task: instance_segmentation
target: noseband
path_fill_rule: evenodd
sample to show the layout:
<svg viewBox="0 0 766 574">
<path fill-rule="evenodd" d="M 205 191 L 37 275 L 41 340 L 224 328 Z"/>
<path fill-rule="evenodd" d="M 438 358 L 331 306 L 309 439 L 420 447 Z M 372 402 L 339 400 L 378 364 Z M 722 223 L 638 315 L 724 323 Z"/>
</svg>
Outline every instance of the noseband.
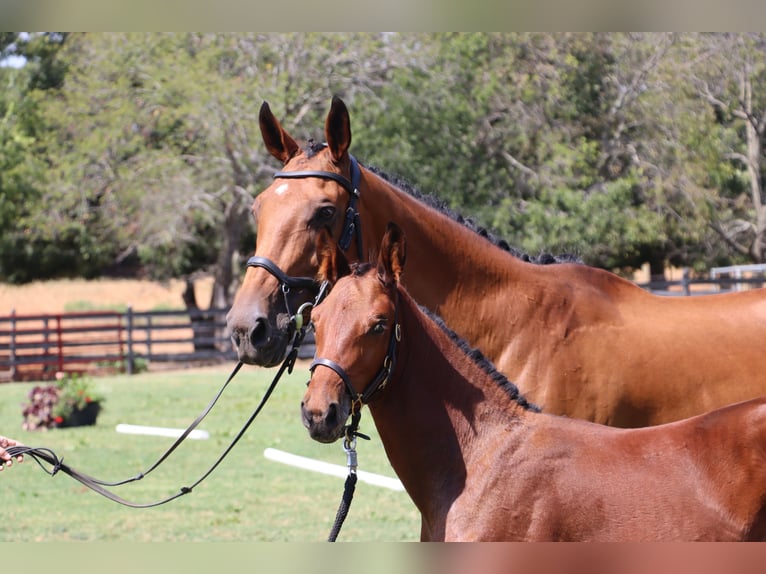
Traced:
<svg viewBox="0 0 766 574">
<path fill-rule="evenodd" d="M 398 314 L 398 295 L 395 307 L 394 323 L 389 342 L 387 353 L 378 372 L 366 386 L 362 392 L 357 392 L 345 370 L 335 361 L 325 358 L 315 358 L 309 368 L 312 373 L 318 365 L 325 366 L 334 371 L 342 380 L 352 399 L 352 416 L 356 415 L 363 404 L 367 404 L 376 393 L 383 390 L 387 384 L 394 369 L 396 356 L 397 343 L 401 341 L 401 327 Z"/>
<path fill-rule="evenodd" d="M 349 153 L 351 181 L 341 174 L 321 170 L 281 171 L 275 173 L 274 178 L 292 179 L 315 178 L 332 180 L 341 185 L 350 195 L 349 204 L 346 210 L 343 228 L 338 244 L 343 251 L 347 250 L 355 233 L 357 239 L 356 244 L 360 261 L 363 257 L 363 248 L 359 213 L 357 209 L 357 201 L 360 197 L 359 186 L 361 174 L 357 159 Z M 309 277 L 295 277 L 287 275 L 270 259 L 259 256 L 253 256 L 248 259 L 246 266 L 263 268 L 278 280 L 285 298 L 285 304 L 289 316 L 296 321 L 300 322 L 299 313 L 292 314 L 288 300 L 288 294 L 292 288 L 308 290 L 317 297 L 312 305 L 317 305 L 325 292 L 320 283 Z"/>
</svg>

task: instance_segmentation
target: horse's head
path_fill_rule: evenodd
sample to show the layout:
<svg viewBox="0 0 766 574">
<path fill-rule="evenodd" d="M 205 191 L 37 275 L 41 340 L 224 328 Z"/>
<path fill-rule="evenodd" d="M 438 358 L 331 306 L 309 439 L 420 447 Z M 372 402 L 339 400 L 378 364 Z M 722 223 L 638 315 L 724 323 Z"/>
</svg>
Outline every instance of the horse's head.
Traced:
<svg viewBox="0 0 766 574">
<path fill-rule="evenodd" d="M 336 239 L 353 234 L 353 230 L 343 232 L 348 226 L 345 217 L 355 195 L 353 185 L 358 185 L 359 167 L 348 152 L 351 136 L 348 110 L 339 98 L 334 98 L 325 125 L 326 144 L 303 150 L 282 127 L 265 101 L 261 108 L 259 118 L 261 132 L 268 152 L 283 163 L 283 169 L 275 175 L 274 182 L 256 197 L 252 210 L 257 224 L 257 244 L 255 256 L 249 260 L 244 279 L 227 317 L 228 326 L 240 360 L 246 363 L 270 366 L 277 364 L 284 356 L 289 339 L 290 318 L 302 303 L 312 300 L 315 294 L 308 284 L 317 272 L 316 237 L 319 230 L 328 229 Z M 293 278 L 303 278 L 303 281 L 289 282 Z"/>
<path fill-rule="evenodd" d="M 317 249 L 320 262 L 320 277 L 332 283 L 337 280 L 326 299 L 311 312 L 316 336 L 316 359 L 311 367 L 312 375 L 301 405 L 302 419 L 312 438 L 321 442 L 332 442 L 343 436 L 345 421 L 387 383 L 393 367 L 397 344 L 401 335 L 398 322 L 397 289 L 405 259 L 406 241 L 398 226 L 390 223 L 382 241 L 376 265 L 358 264 L 346 277 L 338 278 L 349 271 L 343 255 L 326 235 L 319 236 Z"/>
</svg>

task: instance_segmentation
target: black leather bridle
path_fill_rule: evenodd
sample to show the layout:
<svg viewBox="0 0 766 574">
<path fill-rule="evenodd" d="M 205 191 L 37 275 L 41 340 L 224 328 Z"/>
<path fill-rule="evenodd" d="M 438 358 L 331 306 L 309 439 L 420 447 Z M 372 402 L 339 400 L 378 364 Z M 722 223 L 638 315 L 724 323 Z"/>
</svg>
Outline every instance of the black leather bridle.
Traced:
<svg viewBox="0 0 766 574">
<path fill-rule="evenodd" d="M 318 170 L 280 171 L 274 174 L 275 179 L 290 179 L 317 178 L 331 180 L 341 185 L 349 194 L 349 204 L 346 210 L 343 227 L 338 243 L 339 247 L 344 251 L 348 249 L 355 234 L 356 236 L 356 245 L 360 261 L 363 257 L 363 249 L 360 218 L 357 206 L 357 202 L 360 196 L 359 187 L 361 172 L 356 158 L 349 154 L 351 180 L 338 173 Z M 295 277 L 287 275 L 270 259 L 258 255 L 248 258 L 247 267 L 258 267 L 263 268 L 273 275 L 279 282 L 285 297 L 285 302 L 289 316 L 294 316 L 290 311 L 287 295 L 293 288 L 308 290 L 316 295 L 320 292 L 321 284 L 310 277 Z"/>
<path fill-rule="evenodd" d="M 274 178 L 292 179 L 313 178 L 318 178 L 331 180 L 341 185 L 349 194 L 349 204 L 346 210 L 343 228 L 338 244 L 343 251 L 347 250 L 355 233 L 357 237 L 357 247 L 359 260 L 363 260 L 364 256 L 359 215 L 357 208 L 357 202 L 360 196 L 359 187 L 361 173 L 358 162 L 354 156 L 349 153 L 351 180 L 338 173 L 318 170 L 280 171 L 274 174 Z"/>
</svg>

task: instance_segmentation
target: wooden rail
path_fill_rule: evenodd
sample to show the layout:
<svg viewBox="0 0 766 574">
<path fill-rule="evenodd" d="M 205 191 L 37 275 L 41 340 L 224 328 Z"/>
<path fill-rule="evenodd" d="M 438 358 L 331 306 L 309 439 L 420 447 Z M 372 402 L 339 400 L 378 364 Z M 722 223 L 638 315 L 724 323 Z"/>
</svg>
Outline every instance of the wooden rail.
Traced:
<svg viewBox="0 0 766 574">
<path fill-rule="evenodd" d="M 237 359 L 225 328 L 225 309 L 197 311 L 167 311 L 135 312 L 130 309 L 125 313 L 109 312 L 66 313 L 47 315 L 21 315 L 13 313 L 7 316 L 0 316 L 0 380 L 52 379 L 56 372 L 79 372 L 108 369 L 133 373 L 144 362 L 193 362 Z"/>
<path fill-rule="evenodd" d="M 762 276 L 740 277 L 731 277 L 724 275 L 708 278 L 700 278 L 692 279 L 686 269 L 681 280 L 653 281 L 646 283 L 638 283 L 639 286 L 655 294 L 671 296 L 687 296 L 702 295 L 731 292 L 763 287 L 766 283 L 766 278 Z"/>
</svg>

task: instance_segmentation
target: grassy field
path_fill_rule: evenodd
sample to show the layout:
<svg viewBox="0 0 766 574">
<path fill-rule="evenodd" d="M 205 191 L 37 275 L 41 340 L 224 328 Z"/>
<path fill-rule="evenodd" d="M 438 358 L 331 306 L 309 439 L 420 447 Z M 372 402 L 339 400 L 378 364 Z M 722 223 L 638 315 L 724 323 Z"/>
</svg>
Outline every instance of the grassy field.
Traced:
<svg viewBox="0 0 766 574">
<path fill-rule="evenodd" d="M 343 480 L 287 466 L 265 459 L 262 453 L 267 446 L 341 465 L 346 461 L 340 444 L 323 445 L 310 440 L 299 419 L 299 404 L 309 375 L 305 364 L 298 365 L 292 375 L 285 375 L 260 416 L 224 462 L 194 492 L 158 508 L 136 509 L 124 507 L 99 496 L 62 473 L 51 478 L 30 459 L 0 473 L 0 496 L 3 501 L 3 518 L 0 522 L 0 542 L 69 541 L 132 542 L 152 541 L 261 542 L 272 541 L 309 542 L 326 540 L 343 490 Z M 107 400 L 96 426 L 33 432 L 21 431 L 21 408 L 32 383 L 0 384 L 0 432 L 33 446 L 48 446 L 77 470 L 108 480 L 127 478 L 147 468 L 171 444 L 174 439 L 116 433 L 115 426 L 120 423 L 179 428 L 185 428 L 207 404 L 225 380 L 230 367 L 96 378 L 96 388 Z M 188 440 L 160 468 L 140 482 L 117 488 L 116 492 L 128 500 L 144 503 L 163 498 L 196 481 L 237 433 L 256 406 L 276 370 L 244 367 L 200 428 L 210 432 L 210 440 Z M 339 541 L 413 541 L 419 537 L 419 516 L 406 493 L 387 490 L 360 482 Z M 358 441 L 360 469 L 394 477 L 368 412 L 362 419 L 362 431 L 372 435 L 372 441 Z"/>
</svg>

